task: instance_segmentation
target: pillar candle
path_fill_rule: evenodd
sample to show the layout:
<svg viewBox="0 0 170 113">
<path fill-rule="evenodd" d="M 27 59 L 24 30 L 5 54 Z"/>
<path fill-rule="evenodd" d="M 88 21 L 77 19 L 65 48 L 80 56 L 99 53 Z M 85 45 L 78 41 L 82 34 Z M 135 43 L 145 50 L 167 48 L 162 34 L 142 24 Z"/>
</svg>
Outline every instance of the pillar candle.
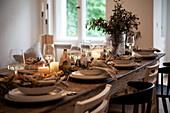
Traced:
<svg viewBox="0 0 170 113">
<path fill-rule="evenodd" d="M 49 67 L 45 67 L 44 63 L 43 66 L 44 67 L 38 67 L 38 72 L 41 73 L 45 73 L 45 74 L 49 73 Z"/>
<path fill-rule="evenodd" d="M 59 71 L 59 62 L 51 62 L 50 65 L 50 72 L 55 71 L 55 72 Z"/>
<path fill-rule="evenodd" d="M 95 49 L 97 50 L 94 50 L 90 53 L 93 55 L 91 55 L 95 60 L 99 58 L 100 58 L 101 53 L 100 52 L 102 51 Z"/>
</svg>

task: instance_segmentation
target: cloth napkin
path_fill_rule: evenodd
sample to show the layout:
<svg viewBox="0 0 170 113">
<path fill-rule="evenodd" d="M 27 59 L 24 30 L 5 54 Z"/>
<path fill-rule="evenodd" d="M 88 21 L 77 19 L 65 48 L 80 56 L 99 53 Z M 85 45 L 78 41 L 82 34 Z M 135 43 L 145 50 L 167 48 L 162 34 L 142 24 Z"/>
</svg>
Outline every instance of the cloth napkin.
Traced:
<svg viewBox="0 0 170 113">
<path fill-rule="evenodd" d="M 56 80 L 40 80 L 36 82 L 40 85 L 44 85 L 55 84 L 56 82 Z"/>
<path fill-rule="evenodd" d="M 107 64 L 105 61 L 101 60 L 97 60 L 93 61 L 90 65 L 90 69 L 99 69 L 104 71 L 108 73 L 113 79 L 117 79 L 116 76 L 117 72 L 118 73 L 117 69 Z"/>
<path fill-rule="evenodd" d="M 39 85 L 43 85 L 54 84 L 56 83 L 56 79 L 55 75 L 53 75 L 47 78 L 42 79 L 44 80 L 37 80 L 37 82 Z"/>
</svg>

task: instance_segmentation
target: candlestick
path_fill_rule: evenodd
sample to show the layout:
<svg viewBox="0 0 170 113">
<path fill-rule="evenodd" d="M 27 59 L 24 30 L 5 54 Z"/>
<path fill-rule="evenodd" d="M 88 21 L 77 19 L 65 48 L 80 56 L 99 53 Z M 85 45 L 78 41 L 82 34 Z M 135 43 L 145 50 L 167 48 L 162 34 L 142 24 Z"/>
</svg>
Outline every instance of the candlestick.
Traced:
<svg viewBox="0 0 170 113">
<path fill-rule="evenodd" d="M 50 65 L 50 72 L 54 71 L 57 72 L 59 71 L 59 62 L 51 62 Z"/>
<path fill-rule="evenodd" d="M 43 66 L 44 67 L 38 67 L 38 71 L 39 73 L 43 73 L 48 74 L 49 72 L 49 67 L 45 67 L 44 63 Z"/>
</svg>

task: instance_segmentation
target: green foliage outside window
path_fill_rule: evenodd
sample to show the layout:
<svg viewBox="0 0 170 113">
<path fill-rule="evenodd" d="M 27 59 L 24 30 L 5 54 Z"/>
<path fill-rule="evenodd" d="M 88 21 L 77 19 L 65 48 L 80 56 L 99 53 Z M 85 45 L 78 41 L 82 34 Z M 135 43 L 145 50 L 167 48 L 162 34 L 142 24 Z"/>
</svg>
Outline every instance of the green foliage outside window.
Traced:
<svg viewBox="0 0 170 113">
<path fill-rule="evenodd" d="M 67 36 L 77 36 L 78 34 L 78 33 L 77 26 L 78 28 L 77 22 L 78 24 L 77 19 L 77 7 L 76 9 L 77 4 L 77 0 L 67 0 L 67 7 L 66 5 L 67 9 L 67 14 L 66 12 L 67 16 Z"/>
<path fill-rule="evenodd" d="M 67 16 L 67 36 L 76 36 L 78 35 L 77 24 L 78 23 L 77 18 L 77 7 L 76 9 L 77 4 L 77 0 L 67 0 L 67 14 L 66 12 Z M 100 18 L 100 17 L 105 19 L 105 15 L 106 9 L 105 4 L 106 6 L 106 0 L 86 0 L 86 20 L 90 20 L 92 18 Z M 92 37 L 92 36 L 99 37 L 106 35 L 102 32 L 100 32 L 96 30 L 91 31 L 87 30 L 86 32 L 87 36 Z"/>
<path fill-rule="evenodd" d="M 86 0 L 86 9 L 87 7 L 86 12 L 86 21 L 91 19 L 92 18 L 98 18 L 102 17 L 100 18 L 105 18 L 106 6 L 105 8 L 106 2 L 106 0 L 96 0 L 98 1 L 94 0 Z M 87 30 L 87 32 L 86 30 L 87 36 L 91 36 L 98 37 L 106 35 L 102 32 L 97 31 L 99 30 Z"/>
</svg>

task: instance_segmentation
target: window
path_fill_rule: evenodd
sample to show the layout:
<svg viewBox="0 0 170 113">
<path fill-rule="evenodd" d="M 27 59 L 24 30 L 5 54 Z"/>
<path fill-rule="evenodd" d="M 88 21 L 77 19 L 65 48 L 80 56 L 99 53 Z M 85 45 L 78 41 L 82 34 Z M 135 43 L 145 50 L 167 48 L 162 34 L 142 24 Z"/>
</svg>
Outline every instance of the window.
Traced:
<svg viewBox="0 0 170 113">
<path fill-rule="evenodd" d="M 96 30 L 96 31 L 87 30 L 85 27 L 86 22 L 92 18 L 98 18 L 100 17 L 105 18 L 106 8 L 106 1 L 104 0 L 63 0 L 55 0 L 55 8 L 56 12 L 55 13 L 56 17 L 55 21 L 56 19 L 56 40 L 59 41 L 63 42 L 68 41 L 72 42 L 71 41 L 77 42 L 77 41 L 81 42 L 83 40 L 98 41 L 103 41 L 105 38 L 105 34 Z"/>
</svg>

